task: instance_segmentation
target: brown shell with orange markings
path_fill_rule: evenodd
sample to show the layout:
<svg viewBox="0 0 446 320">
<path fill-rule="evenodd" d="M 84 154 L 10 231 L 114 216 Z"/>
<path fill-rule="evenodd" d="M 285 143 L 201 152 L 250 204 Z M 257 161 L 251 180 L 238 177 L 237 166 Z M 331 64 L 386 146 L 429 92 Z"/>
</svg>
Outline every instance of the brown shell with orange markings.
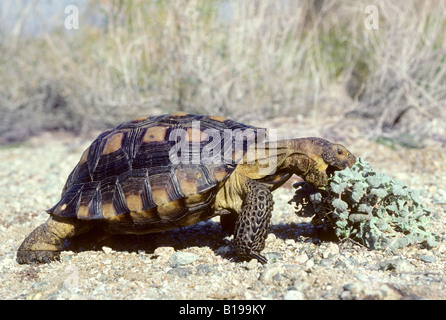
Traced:
<svg viewBox="0 0 446 320">
<path fill-rule="evenodd" d="M 138 233 L 155 232 L 192 224 L 208 219 L 214 215 L 215 194 L 233 171 L 251 143 L 257 139 L 259 129 L 218 116 L 206 116 L 182 113 L 173 114 L 134 119 L 100 134 L 84 152 L 79 162 L 70 174 L 64 187 L 60 201 L 47 212 L 53 215 L 62 217 L 106 221 L 119 232 L 130 233 Z M 241 143 L 231 133 L 235 130 L 248 131 Z"/>
</svg>

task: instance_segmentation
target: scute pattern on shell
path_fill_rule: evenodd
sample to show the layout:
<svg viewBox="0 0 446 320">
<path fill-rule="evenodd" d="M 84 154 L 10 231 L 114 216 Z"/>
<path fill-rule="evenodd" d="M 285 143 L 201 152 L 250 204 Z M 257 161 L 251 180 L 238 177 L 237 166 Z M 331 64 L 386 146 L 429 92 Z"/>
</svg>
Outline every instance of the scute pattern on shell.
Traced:
<svg viewBox="0 0 446 320">
<path fill-rule="evenodd" d="M 122 124 L 99 135 L 85 151 L 80 160 L 69 176 L 62 192 L 61 200 L 52 208 L 48 210 L 50 214 L 63 217 L 75 217 L 79 219 L 117 221 L 123 220 L 148 224 L 166 223 L 184 225 L 208 218 L 213 212 L 213 203 L 218 186 L 233 172 L 241 155 L 242 157 L 252 140 L 245 140 L 243 146 L 237 145 L 233 136 L 232 144 L 220 142 L 220 156 L 222 160 L 226 152 L 232 152 L 232 160 L 225 164 L 223 160 L 218 164 L 190 163 L 172 163 L 168 154 L 177 142 L 169 137 L 173 129 L 182 129 L 190 134 L 194 129 L 191 122 L 200 121 L 200 152 L 209 142 L 205 129 L 215 129 L 223 135 L 225 129 L 236 130 L 251 129 L 256 137 L 259 129 L 217 116 L 206 116 L 181 113 L 136 119 Z M 185 140 L 192 149 L 192 141 L 185 136 Z"/>
</svg>

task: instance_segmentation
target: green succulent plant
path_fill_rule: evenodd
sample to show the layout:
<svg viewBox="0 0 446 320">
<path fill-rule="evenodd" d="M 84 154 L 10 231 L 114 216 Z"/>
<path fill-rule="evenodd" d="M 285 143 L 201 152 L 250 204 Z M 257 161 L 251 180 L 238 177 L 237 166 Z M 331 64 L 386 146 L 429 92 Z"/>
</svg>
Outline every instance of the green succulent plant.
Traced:
<svg viewBox="0 0 446 320">
<path fill-rule="evenodd" d="M 312 222 L 314 226 L 333 229 L 338 239 L 348 238 L 354 240 L 371 249 L 389 250 L 393 251 L 399 248 L 414 244 L 423 244 L 429 247 L 437 246 L 436 235 L 429 230 L 432 214 L 420 200 L 419 193 L 409 188 L 401 182 L 374 170 L 369 163 L 358 157 L 355 164 L 350 168 L 335 172 L 329 179 L 328 187 L 319 189 L 306 182 L 300 182 L 293 185 L 296 189 L 294 196 L 290 203 L 296 203 L 296 215 L 307 217 L 313 217 Z"/>
</svg>

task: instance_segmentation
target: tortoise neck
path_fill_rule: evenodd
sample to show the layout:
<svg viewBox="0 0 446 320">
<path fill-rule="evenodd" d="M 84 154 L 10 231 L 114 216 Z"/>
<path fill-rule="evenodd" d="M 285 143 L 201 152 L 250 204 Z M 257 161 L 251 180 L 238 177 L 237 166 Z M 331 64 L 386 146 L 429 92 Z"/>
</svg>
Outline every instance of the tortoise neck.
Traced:
<svg viewBox="0 0 446 320">
<path fill-rule="evenodd" d="M 304 139 L 298 139 L 280 140 L 251 146 L 244 158 L 241 164 L 237 165 L 237 171 L 253 179 L 261 179 L 271 175 L 295 174 L 303 177 L 311 168 L 313 161 L 310 153 L 309 142 Z"/>
<path fill-rule="evenodd" d="M 311 151 L 311 138 L 300 138 L 296 139 L 291 139 L 281 140 L 277 141 L 277 170 L 282 172 L 286 172 L 294 174 L 301 176 L 306 174 L 310 170 L 312 162 Z"/>
</svg>

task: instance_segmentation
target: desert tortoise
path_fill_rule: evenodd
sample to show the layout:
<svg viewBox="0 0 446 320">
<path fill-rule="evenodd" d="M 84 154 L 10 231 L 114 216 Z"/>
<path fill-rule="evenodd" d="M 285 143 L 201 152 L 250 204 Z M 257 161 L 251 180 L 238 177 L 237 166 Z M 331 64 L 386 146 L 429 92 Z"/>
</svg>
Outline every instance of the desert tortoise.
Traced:
<svg viewBox="0 0 446 320">
<path fill-rule="evenodd" d="M 218 116 L 207 116 L 182 113 L 165 115 L 139 118 L 122 124 L 99 135 L 83 153 L 79 162 L 69 176 L 63 189 L 60 201 L 48 211 L 49 219 L 33 231 L 20 246 L 16 257 L 19 263 L 49 262 L 58 259 L 65 239 L 78 235 L 98 226 L 110 234 L 141 234 L 157 232 L 191 225 L 220 214 L 222 226 L 227 229 L 233 229 L 235 250 L 240 260 L 258 259 L 262 263 L 268 261 L 259 253 L 263 250 L 269 227 L 273 203 L 271 192 L 295 174 L 318 187 L 327 184 L 327 174 L 354 164 L 355 158 L 344 146 L 319 138 L 302 138 L 263 143 L 265 135 L 261 129 L 243 124 Z"/>
</svg>

